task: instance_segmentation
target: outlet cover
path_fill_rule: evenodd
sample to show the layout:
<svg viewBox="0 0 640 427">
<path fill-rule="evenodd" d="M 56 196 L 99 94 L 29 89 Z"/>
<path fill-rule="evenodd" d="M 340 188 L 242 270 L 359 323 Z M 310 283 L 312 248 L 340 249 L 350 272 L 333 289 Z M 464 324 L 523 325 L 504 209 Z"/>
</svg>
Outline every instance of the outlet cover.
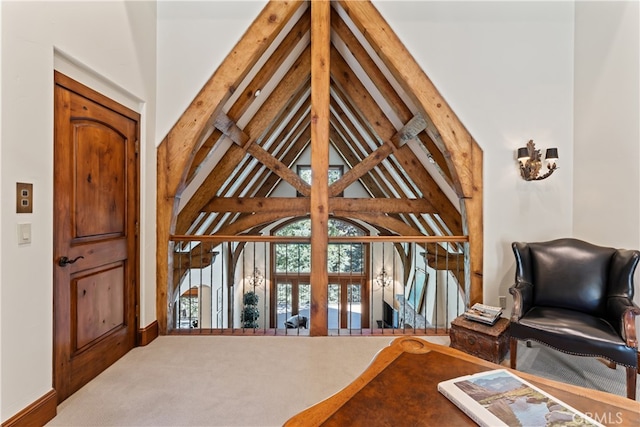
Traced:
<svg viewBox="0 0 640 427">
<path fill-rule="evenodd" d="M 500 307 L 504 309 L 506 308 L 507 300 L 506 296 L 499 296 L 499 303 Z"/>
<path fill-rule="evenodd" d="M 16 183 L 16 213 L 33 213 L 33 184 L 27 183 Z"/>
</svg>

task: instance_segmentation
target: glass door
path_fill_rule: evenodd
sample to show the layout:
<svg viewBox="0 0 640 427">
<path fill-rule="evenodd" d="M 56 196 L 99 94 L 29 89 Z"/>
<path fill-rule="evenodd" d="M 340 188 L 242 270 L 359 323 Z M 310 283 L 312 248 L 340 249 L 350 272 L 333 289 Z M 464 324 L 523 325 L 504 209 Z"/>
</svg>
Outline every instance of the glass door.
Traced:
<svg viewBox="0 0 640 427">
<path fill-rule="evenodd" d="M 280 329 L 285 328 L 285 322 L 291 317 L 297 315 L 304 316 L 310 319 L 311 287 L 308 281 L 302 281 L 294 279 L 287 281 L 278 281 L 276 285 L 276 310 L 275 327 Z"/>
<path fill-rule="evenodd" d="M 357 281 L 342 278 L 344 279 L 330 279 L 328 290 L 328 329 L 360 329 L 364 327 L 368 327 L 368 308 L 366 302 L 366 294 L 361 283 Z"/>
</svg>

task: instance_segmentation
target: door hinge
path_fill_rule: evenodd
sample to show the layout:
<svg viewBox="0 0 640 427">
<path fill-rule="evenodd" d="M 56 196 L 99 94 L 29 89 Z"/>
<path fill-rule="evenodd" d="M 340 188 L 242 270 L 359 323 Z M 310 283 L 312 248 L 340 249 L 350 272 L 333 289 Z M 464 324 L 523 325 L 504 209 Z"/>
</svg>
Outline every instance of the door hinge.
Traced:
<svg viewBox="0 0 640 427">
<path fill-rule="evenodd" d="M 135 146 L 135 154 L 139 154 L 140 144 L 139 139 L 136 139 L 134 146 Z"/>
<path fill-rule="evenodd" d="M 139 234 L 139 223 L 137 220 L 135 223 L 135 235 L 138 236 Z"/>
</svg>

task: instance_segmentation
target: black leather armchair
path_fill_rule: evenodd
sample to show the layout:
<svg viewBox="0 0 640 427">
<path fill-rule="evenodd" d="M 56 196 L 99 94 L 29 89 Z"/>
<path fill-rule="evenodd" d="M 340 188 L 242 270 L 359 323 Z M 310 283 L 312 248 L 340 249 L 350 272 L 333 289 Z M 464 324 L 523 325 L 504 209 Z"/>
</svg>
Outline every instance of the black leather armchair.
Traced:
<svg viewBox="0 0 640 427">
<path fill-rule="evenodd" d="M 640 314 L 640 309 L 632 300 L 634 292 L 634 282 L 633 275 L 640 258 L 640 252 L 635 250 L 624 250 L 598 246 L 576 239 L 565 238 L 547 242 L 512 244 L 516 260 L 515 284 L 509 290 L 514 299 L 510 328 L 510 358 L 511 368 L 516 369 L 517 340 L 534 340 L 563 352 L 576 355 L 600 357 L 626 367 L 627 379 L 627 398 L 635 399 L 636 383 L 638 371 L 638 344 L 635 328 L 635 316 Z"/>
</svg>

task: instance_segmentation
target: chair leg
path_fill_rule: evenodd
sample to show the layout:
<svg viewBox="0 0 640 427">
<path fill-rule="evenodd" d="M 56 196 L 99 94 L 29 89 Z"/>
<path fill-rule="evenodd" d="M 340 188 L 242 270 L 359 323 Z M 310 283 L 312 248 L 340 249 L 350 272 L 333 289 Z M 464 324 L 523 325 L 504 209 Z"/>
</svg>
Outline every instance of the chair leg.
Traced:
<svg viewBox="0 0 640 427">
<path fill-rule="evenodd" d="M 636 399 L 636 383 L 638 372 L 638 368 L 626 367 L 627 377 L 627 398 L 634 400 Z"/>
<path fill-rule="evenodd" d="M 510 368 L 512 369 L 516 369 L 517 351 L 517 345 L 518 341 L 517 338 L 511 337 L 510 338 Z"/>
<path fill-rule="evenodd" d="M 611 369 L 616 369 L 617 365 L 616 363 L 600 357 L 595 358 L 600 362 L 604 364 L 606 366 Z"/>
</svg>

